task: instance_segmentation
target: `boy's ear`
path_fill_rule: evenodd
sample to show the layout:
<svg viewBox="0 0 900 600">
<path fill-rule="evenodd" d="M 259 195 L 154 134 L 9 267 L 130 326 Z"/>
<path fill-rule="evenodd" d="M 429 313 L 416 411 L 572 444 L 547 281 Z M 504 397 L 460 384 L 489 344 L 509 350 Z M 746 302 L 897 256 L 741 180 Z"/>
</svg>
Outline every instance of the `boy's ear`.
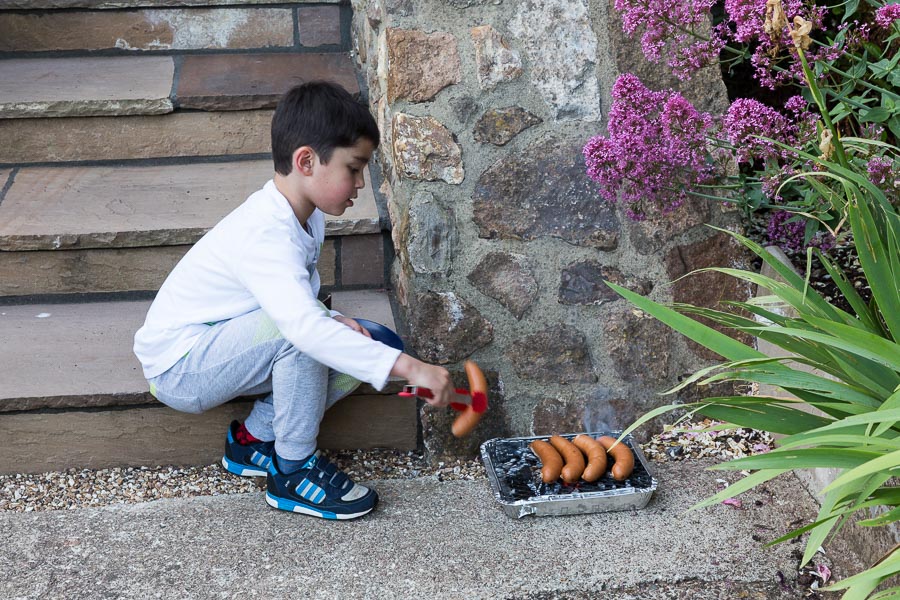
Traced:
<svg viewBox="0 0 900 600">
<path fill-rule="evenodd" d="M 316 155 L 314 150 L 309 146 L 303 146 L 296 149 L 292 156 L 292 167 L 300 174 L 307 175 L 311 174 Z"/>
</svg>

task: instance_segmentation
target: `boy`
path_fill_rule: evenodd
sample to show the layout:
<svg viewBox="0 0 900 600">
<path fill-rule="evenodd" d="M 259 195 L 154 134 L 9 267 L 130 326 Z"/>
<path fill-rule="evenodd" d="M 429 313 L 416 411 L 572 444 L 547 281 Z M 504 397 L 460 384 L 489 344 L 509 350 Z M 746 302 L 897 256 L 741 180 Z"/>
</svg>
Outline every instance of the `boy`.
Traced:
<svg viewBox="0 0 900 600">
<path fill-rule="evenodd" d="M 368 110 L 337 85 L 319 82 L 298 85 L 282 98 L 271 121 L 275 176 L 206 234 L 175 267 L 159 290 L 143 325 L 135 335 L 134 349 L 155 397 L 176 410 L 197 414 L 242 395 L 263 394 L 244 423 L 233 422 L 226 435 L 225 468 L 238 475 L 267 475 L 267 502 L 276 508 L 325 518 L 353 519 L 372 511 L 378 500 L 376 492 L 351 481 L 317 450 L 316 439 L 324 411 L 364 380 L 381 390 L 390 374 L 433 390 L 435 406 L 447 406 L 452 389 L 447 369 L 426 364 L 375 340 L 355 321 L 328 310 L 316 300 L 321 281 L 315 267 L 324 238 L 324 214 L 342 215 L 364 185 L 363 172 L 380 140 L 377 125 Z"/>
</svg>

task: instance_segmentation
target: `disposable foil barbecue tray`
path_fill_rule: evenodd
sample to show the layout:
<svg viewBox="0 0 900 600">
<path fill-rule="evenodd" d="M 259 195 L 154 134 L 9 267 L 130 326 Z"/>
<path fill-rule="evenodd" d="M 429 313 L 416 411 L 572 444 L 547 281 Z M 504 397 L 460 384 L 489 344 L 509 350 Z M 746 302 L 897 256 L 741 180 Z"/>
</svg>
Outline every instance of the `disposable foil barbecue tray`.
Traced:
<svg viewBox="0 0 900 600">
<path fill-rule="evenodd" d="M 527 515 L 551 516 L 619 511 L 644 508 L 659 484 L 640 448 L 629 434 L 623 441 L 635 454 L 635 468 L 631 476 L 623 482 L 614 481 L 608 471 L 598 482 L 588 483 L 583 481 L 570 485 L 559 481 L 548 484 L 542 482 L 540 474 L 541 463 L 528 446 L 531 442 L 538 439 L 548 440 L 547 436 L 490 439 L 481 445 L 481 455 L 494 496 L 508 515 L 517 519 Z M 595 438 L 605 435 L 618 438 L 622 431 L 602 431 L 587 434 Z M 560 435 L 571 441 L 578 433 Z"/>
</svg>

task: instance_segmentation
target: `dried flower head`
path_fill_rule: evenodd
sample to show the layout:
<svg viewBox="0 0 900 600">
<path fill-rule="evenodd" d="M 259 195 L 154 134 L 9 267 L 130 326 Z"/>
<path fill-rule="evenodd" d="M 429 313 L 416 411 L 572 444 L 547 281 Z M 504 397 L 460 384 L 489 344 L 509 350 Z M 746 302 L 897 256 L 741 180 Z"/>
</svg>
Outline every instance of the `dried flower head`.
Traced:
<svg viewBox="0 0 900 600">
<path fill-rule="evenodd" d="M 831 130 L 827 128 L 823 128 L 821 134 L 819 145 L 819 149 L 821 153 L 821 158 L 824 160 L 830 160 L 832 154 L 834 150 L 833 139 L 833 135 Z"/>
<path fill-rule="evenodd" d="M 811 42 L 810 34 L 812 30 L 812 22 L 804 19 L 800 16 L 795 16 L 793 20 L 794 28 L 790 31 L 790 35 L 796 48 L 806 51 L 809 47 Z"/>
<path fill-rule="evenodd" d="M 764 24 L 764 30 L 769 36 L 772 41 L 777 43 L 781 36 L 781 32 L 788 23 L 783 7 L 782 0 L 766 0 L 766 16 Z"/>
</svg>

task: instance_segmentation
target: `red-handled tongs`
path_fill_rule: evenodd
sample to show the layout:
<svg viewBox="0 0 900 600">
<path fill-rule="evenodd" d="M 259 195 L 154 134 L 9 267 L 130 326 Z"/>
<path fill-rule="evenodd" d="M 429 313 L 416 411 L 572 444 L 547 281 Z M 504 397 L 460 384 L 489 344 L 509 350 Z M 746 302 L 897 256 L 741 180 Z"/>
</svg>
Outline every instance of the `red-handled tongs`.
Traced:
<svg viewBox="0 0 900 600">
<path fill-rule="evenodd" d="M 487 409 L 487 398 L 485 394 L 476 393 L 472 394 L 469 390 L 461 388 L 456 388 L 455 393 L 450 403 L 450 407 L 457 411 L 464 411 L 468 406 L 472 406 L 474 412 L 479 413 L 484 413 Z M 434 397 L 432 391 L 428 388 L 412 385 L 405 385 L 402 392 L 397 395 L 404 397 L 416 397 L 430 399 Z"/>
</svg>

